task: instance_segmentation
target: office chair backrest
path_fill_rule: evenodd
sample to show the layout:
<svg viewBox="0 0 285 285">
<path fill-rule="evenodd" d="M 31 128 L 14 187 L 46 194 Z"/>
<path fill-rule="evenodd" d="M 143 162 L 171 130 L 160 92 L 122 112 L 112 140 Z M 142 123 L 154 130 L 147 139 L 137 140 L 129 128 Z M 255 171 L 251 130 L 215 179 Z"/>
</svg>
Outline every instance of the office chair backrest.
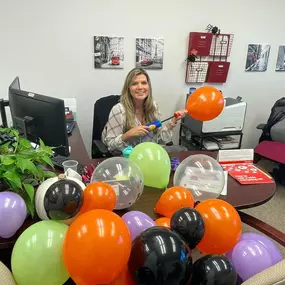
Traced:
<svg viewBox="0 0 285 285">
<path fill-rule="evenodd" d="M 121 96 L 119 95 L 108 95 L 110 96 L 103 97 L 97 100 L 94 105 L 93 126 L 92 141 L 95 140 L 101 140 L 101 135 L 104 128 L 108 120 L 109 116 L 109 114 L 114 105 L 115 105 L 120 102 L 119 101 Z"/>
</svg>

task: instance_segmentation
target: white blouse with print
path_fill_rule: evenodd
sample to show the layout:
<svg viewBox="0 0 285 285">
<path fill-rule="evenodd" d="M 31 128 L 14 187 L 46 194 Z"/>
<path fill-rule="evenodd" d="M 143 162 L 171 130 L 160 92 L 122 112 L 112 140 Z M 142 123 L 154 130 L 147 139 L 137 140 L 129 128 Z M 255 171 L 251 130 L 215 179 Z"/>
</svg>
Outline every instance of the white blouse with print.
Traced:
<svg viewBox="0 0 285 285">
<path fill-rule="evenodd" d="M 121 138 L 124 132 L 123 126 L 125 125 L 126 116 L 125 114 L 125 110 L 124 106 L 120 103 L 119 103 L 114 106 L 110 112 L 108 121 L 105 126 L 102 133 L 102 139 L 103 143 L 107 146 L 109 151 L 121 151 L 129 145 L 133 146 L 133 147 L 142 142 L 154 142 L 158 143 L 162 141 L 165 144 L 172 141 L 172 132 L 164 123 L 155 134 L 152 130 L 145 136 L 140 137 L 136 139 L 127 142 L 123 142 Z M 161 119 L 161 115 L 158 108 L 157 104 L 155 103 L 156 110 L 155 117 L 159 120 Z M 142 125 L 136 115 L 135 118 L 135 126 L 139 126 Z"/>
</svg>

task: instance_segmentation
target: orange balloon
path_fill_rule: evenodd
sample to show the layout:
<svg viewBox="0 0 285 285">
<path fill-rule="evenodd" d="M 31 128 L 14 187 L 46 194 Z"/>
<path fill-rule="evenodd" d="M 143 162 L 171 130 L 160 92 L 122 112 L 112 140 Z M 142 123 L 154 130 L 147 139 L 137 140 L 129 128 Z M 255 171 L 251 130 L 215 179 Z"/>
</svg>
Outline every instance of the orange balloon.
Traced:
<svg viewBox="0 0 285 285">
<path fill-rule="evenodd" d="M 160 196 L 159 200 L 156 205 L 154 210 L 159 214 L 166 217 L 171 218 L 172 215 L 178 210 L 184 207 L 194 207 L 194 199 L 190 191 L 180 186 L 175 186 L 168 189 Z"/>
<path fill-rule="evenodd" d="M 170 228 L 170 218 L 164 217 L 158 219 L 154 222 L 159 226 L 162 226 Z"/>
<path fill-rule="evenodd" d="M 239 215 L 235 208 L 227 202 L 217 199 L 211 199 L 203 201 L 194 208 L 201 214 L 204 221 L 205 227 L 205 231 L 204 236 L 200 242 L 197 247 L 200 252 L 207 254 L 223 254 L 233 249 L 239 240 L 242 232 L 242 223 Z"/>
<path fill-rule="evenodd" d="M 130 256 L 131 248 L 131 238 L 129 230 L 123 220 L 116 214 L 106 210 L 99 209 L 97 210 L 92 210 L 79 216 L 70 226 L 66 234 L 63 250 L 63 257 L 65 266 L 74 282 L 77 284 L 91 285 L 98 284 L 107 284 L 114 280 L 123 270 L 127 264 Z"/>
<path fill-rule="evenodd" d="M 224 106 L 224 98 L 221 92 L 217 89 L 211 86 L 204 86 L 197 89 L 189 96 L 186 104 L 186 108 L 188 112 L 191 117 L 197 120 L 204 121 L 208 121 L 213 119 L 220 115 L 223 110 Z"/>
<path fill-rule="evenodd" d="M 128 266 L 125 267 L 125 268 L 115 280 L 108 284 L 109 285 L 135 285 L 135 282 L 128 269 Z"/>
<path fill-rule="evenodd" d="M 89 184 L 85 189 L 83 193 L 84 193 L 84 201 L 82 207 L 79 212 L 78 216 L 91 210 L 99 209 L 103 209 L 111 211 L 113 211 L 115 207 L 116 203 L 116 194 L 113 188 L 109 184 L 102 182 L 96 182 Z"/>
</svg>

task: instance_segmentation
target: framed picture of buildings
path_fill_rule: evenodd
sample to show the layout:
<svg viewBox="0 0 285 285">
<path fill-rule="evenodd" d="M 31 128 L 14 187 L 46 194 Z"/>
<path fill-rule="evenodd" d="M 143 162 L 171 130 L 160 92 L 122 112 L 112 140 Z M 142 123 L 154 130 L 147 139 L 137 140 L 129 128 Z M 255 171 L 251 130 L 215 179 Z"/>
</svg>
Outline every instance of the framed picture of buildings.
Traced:
<svg viewBox="0 0 285 285">
<path fill-rule="evenodd" d="M 97 36 L 96 36 L 94 36 L 94 64 L 95 68 L 105 68 L 109 69 L 111 68 L 120 69 L 124 68 L 124 38 L 122 37 Z"/>
<path fill-rule="evenodd" d="M 136 67 L 140 68 L 149 69 L 162 69 L 163 67 L 164 44 L 164 39 L 160 38 L 136 38 Z"/>
</svg>

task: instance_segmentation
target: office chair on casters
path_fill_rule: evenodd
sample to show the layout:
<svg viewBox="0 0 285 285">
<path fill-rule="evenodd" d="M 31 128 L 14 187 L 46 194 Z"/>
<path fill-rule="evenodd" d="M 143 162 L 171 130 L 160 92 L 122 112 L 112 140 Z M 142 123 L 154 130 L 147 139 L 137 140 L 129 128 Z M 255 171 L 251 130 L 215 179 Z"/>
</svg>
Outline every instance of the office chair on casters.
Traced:
<svg viewBox="0 0 285 285">
<path fill-rule="evenodd" d="M 113 156 L 108 150 L 104 143 L 102 142 L 101 138 L 102 132 L 108 120 L 109 116 L 109 114 L 114 105 L 118 104 L 120 99 L 120 95 L 108 95 L 110 96 L 103 97 L 97 100 L 94 105 L 93 125 L 92 140 L 92 158 L 100 158 L 109 157 Z"/>
<path fill-rule="evenodd" d="M 275 179 L 276 180 L 283 184 L 285 184 L 285 127 L 285 98 L 283 97 L 275 102 L 274 106 L 272 107 L 270 116 L 266 124 L 259 124 L 256 128 L 262 130 L 262 133 L 259 142 L 254 151 L 255 155 L 255 162 L 257 162 L 262 158 L 264 158 L 278 163 L 278 168 L 274 169 L 272 174 Z"/>
</svg>

